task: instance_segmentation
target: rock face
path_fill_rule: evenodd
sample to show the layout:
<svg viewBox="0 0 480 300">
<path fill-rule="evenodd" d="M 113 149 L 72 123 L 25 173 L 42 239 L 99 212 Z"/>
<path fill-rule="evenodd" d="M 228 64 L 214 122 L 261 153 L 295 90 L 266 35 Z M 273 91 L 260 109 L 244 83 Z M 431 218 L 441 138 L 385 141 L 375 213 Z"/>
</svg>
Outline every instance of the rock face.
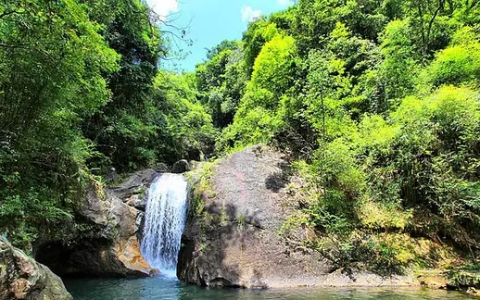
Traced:
<svg viewBox="0 0 480 300">
<path fill-rule="evenodd" d="M 78 228 L 78 232 L 67 242 L 50 242 L 41 244 L 36 250 L 36 259 L 47 265 L 57 274 L 64 276 L 82 276 L 121 277 L 128 276 L 143 277 L 158 273 L 158 270 L 152 268 L 140 253 L 140 242 L 141 228 L 145 205 L 145 195 L 151 182 L 157 174 L 154 170 L 146 170 L 133 174 L 117 187 L 105 190 L 101 187 L 93 188 L 88 193 L 87 198 L 78 209 L 78 219 L 82 220 L 83 228 Z"/>
<path fill-rule="evenodd" d="M 12 300 L 16 299 L 35 300 L 69 300 L 74 298 L 67 292 L 60 278 L 54 274 L 45 266 L 36 262 L 33 258 L 28 257 L 24 252 L 11 246 L 6 240 L 0 237 L 0 300 Z"/>
<path fill-rule="evenodd" d="M 203 213 L 190 219 L 183 236 L 177 271 L 178 277 L 185 282 L 206 286 L 248 287 L 253 288 L 313 286 L 365 286 L 418 285 L 418 281 L 411 277 L 394 277 L 384 278 L 371 273 L 345 275 L 340 272 L 331 272 L 332 268 L 318 253 L 302 247 L 294 241 L 285 240 L 279 234 L 282 225 L 293 209 L 288 203 L 287 189 L 289 165 L 282 155 L 267 148 L 256 146 L 240 152 L 235 153 L 224 159 L 217 165 L 211 180 L 214 191 L 205 192 L 203 198 L 205 205 Z"/>
<path fill-rule="evenodd" d="M 176 174 L 184 173 L 190 171 L 190 165 L 187 160 L 183 159 L 179 161 L 178 161 L 173 165 L 172 170 L 173 173 L 178 173 Z"/>
</svg>

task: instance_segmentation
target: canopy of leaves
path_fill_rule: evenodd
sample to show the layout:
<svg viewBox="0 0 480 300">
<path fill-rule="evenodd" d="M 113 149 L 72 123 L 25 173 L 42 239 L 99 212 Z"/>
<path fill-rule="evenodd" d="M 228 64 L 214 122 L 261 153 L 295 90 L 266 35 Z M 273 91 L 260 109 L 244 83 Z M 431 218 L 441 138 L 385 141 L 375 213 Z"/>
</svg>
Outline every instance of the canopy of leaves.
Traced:
<svg viewBox="0 0 480 300">
<path fill-rule="evenodd" d="M 149 166 L 159 160 L 171 163 L 180 158 L 199 157 L 201 152 L 211 151 L 214 131 L 210 117 L 197 101 L 193 77 L 189 75 L 178 76 L 159 72 L 157 67 L 160 54 L 164 55 L 166 51 L 159 29 L 151 22 L 152 13 L 141 0 L 59 1 L 35 0 L 8 0 L 0 3 L 0 234 L 5 234 L 17 245 L 27 249 L 30 241 L 43 238 L 62 239 L 69 225 L 74 226 L 75 207 L 84 199 L 84 193 L 91 183 L 97 184 L 102 179 L 92 174 L 103 175 L 113 167 L 123 172 Z"/>
<path fill-rule="evenodd" d="M 303 211 L 302 223 L 313 227 L 319 236 L 330 237 L 334 244 L 320 239 L 310 244 L 341 267 L 346 267 L 349 262 L 364 261 L 373 269 L 380 272 L 400 272 L 403 266 L 432 259 L 393 242 L 392 235 L 378 233 L 392 231 L 454 245 L 460 252 L 466 250 L 472 258 L 480 248 L 478 232 L 480 216 L 479 171 L 479 68 L 480 64 L 478 27 L 479 7 L 476 1 L 439 0 L 364 1 L 300 0 L 294 7 L 250 23 L 243 36 L 239 68 L 243 68 L 246 82 L 239 94 L 234 116 L 217 140 L 217 150 L 223 151 L 259 142 L 270 142 L 286 149 L 296 158 L 303 158 L 302 171 L 309 180 L 309 191 L 305 191 L 312 199 Z M 211 93 L 213 99 L 222 99 L 211 84 L 199 83 L 203 93 Z M 209 59 L 202 66 L 217 65 L 230 54 L 226 52 Z M 230 81 L 222 81 L 222 89 L 233 87 Z M 205 69 L 199 68 L 196 74 L 203 79 Z M 216 80 L 222 76 L 210 76 Z"/>
</svg>

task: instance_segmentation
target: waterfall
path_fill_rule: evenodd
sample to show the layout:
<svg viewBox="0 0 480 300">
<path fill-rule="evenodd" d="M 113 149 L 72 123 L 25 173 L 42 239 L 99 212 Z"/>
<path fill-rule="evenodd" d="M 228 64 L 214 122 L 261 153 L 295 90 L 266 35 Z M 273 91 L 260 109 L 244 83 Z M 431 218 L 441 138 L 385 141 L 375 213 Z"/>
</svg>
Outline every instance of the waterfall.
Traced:
<svg viewBox="0 0 480 300">
<path fill-rule="evenodd" d="M 181 237 L 185 226 L 187 210 L 187 182 L 183 175 L 175 174 L 163 174 L 155 179 L 151 185 L 148 194 L 141 249 L 142 254 L 152 267 L 158 268 L 162 274 L 175 276 L 179 250 L 181 245 Z"/>
</svg>

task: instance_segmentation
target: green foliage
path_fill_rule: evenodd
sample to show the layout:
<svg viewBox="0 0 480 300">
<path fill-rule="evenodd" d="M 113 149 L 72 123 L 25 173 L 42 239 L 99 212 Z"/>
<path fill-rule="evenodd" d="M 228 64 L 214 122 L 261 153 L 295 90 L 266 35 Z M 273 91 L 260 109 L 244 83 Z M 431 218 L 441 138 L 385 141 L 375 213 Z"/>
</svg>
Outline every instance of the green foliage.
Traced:
<svg viewBox="0 0 480 300">
<path fill-rule="evenodd" d="M 214 126 L 222 128 L 230 124 L 237 109 L 238 104 L 244 92 L 246 81 L 246 75 L 244 65 L 243 54 L 241 51 L 241 45 L 237 42 L 224 41 L 218 46 L 208 52 L 209 61 L 197 65 L 195 74 L 201 103 L 205 105 L 208 111 L 212 115 Z"/>
<path fill-rule="evenodd" d="M 18 1 L 8 0 L 0 5 L 0 234 L 5 234 L 18 246 L 28 250 L 31 241 L 57 238 L 62 239 L 60 235 L 87 226 L 74 219 L 75 209 L 83 201 L 92 176 L 90 168 L 100 175 L 112 167 L 124 172 L 153 164 L 160 159 L 169 162 L 182 158 L 200 158 L 202 152 L 211 152 L 215 133 L 209 116 L 198 102 L 193 74 L 177 75 L 162 73 L 157 77 L 158 57 L 167 53 L 159 29 L 151 23 L 150 11 L 141 0 L 59 1 L 34 0 Z"/>
<path fill-rule="evenodd" d="M 454 40 L 451 46 L 438 52 L 435 59 L 428 70 L 428 76 L 432 85 L 437 86 L 445 84 L 453 84 L 458 85 L 464 83 L 472 83 L 477 86 L 480 74 L 480 57 L 479 52 L 480 48 L 480 44 L 472 28 L 468 27 L 463 27 L 453 36 Z"/>
<path fill-rule="evenodd" d="M 256 59 L 251 81 L 247 85 L 246 90 L 240 102 L 238 110 L 235 116 L 233 124 L 225 129 L 223 137 L 218 143 L 220 149 L 225 150 L 226 148 L 235 146 L 235 140 L 241 141 L 241 143 L 257 143 L 269 140 L 282 125 L 282 119 L 277 112 L 281 103 L 280 98 L 282 94 L 293 84 L 293 78 L 295 71 L 295 62 L 291 60 L 295 53 L 294 38 L 278 35 L 268 42 L 262 50 Z"/>
<path fill-rule="evenodd" d="M 112 92 L 112 98 L 102 110 L 91 117 L 85 119 L 82 128 L 86 137 L 93 141 L 98 152 L 104 155 L 99 159 L 91 161 L 91 165 L 105 169 L 110 165 L 114 165 L 119 171 L 127 171 L 151 164 L 157 157 L 152 149 L 157 137 L 158 124 L 155 108 L 155 100 L 152 95 L 153 84 L 157 71 L 158 56 L 162 51 L 162 43 L 159 30 L 150 23 L 149 12 L 145 4 L 138 0 L 120 1 L 116 6 L 113 1 L 106 0 L 103 4 L 111 10 L 100 13 L 98 17 L 102 22 L 108 20 L 103 35 L 111 48 L 121 55 L 120 69 L 108 77 L 109 83 L 108 87 Z"/>
<path fill-rule="evenodd" d="M 268 42 L 264 46 L 255 61 L 254 68 L 251 80 L 252 85 L 249 89 L 263 88 L 274 94 L 273 97 L 277 98 L 289 88 L 292 84 L 292 76 L 295 71 L 295 62 L 293 58 L 295 51 L 293 37 L 277 35 Z M 260 103 L 260 105 L 268 109 L 276 107 L 278 100 L 276 100 L 276 103 Z"/>
<path fill-rule="evenodd" d="M 337 22 L 341 22 L 351 29 L 355 35 L 362 39 L 372 40 L 376 40 L 379 34 L 389 19 L 393 17 L 384 11 L 385 7 L 382 6 L 382 2 L 370 0 L 361 2 L 357 1 L 346 1 L 336 0 L 332 1 L 316 0 L 301 0 L 298 5 L 298 9 L 294 32 L 294 37 L 298 40 L 299 48 L 299 52 L 303 55 L 307 55 L 311 49 L 321 49 L 328 43 L 325 39 L 335 28 Z M 385 1 L 386 6 L 393 1 Z"/>
<path fill-rule="evenodd" d="M 174 161 L 186 157 L 191 157 L 195 159 L 200 160 L 201 153 L 208 154 L 213 151 L 214 141 L 216 132 L 212 124 L 212 119 L 210 115 L 206 113 L 204 108 L 197 100 L 194 79 L 190 74 L 177 75 L 173 73 L 163 71 L 158 74 L 155 84 L 155 90 L 157 102 L 156 113 L 157 117 L 160 121 L 161 126 L 158 130 L 158 136 L 164 143 L 155 149 L 156 155 L 166 161 Z"/>
<path fill-rule="evenodd" d="M 90 142 L 83 137 L 78 127 L 82 119 L 92 115 L 109 100 L 110 92 L 106 89 L 107 83 L 103 76 L 116 70 L 118 56 L 106 43 L 100 33 L 102 26 L 89 19 L 88 6 L 72 0 L 59 2 L 33 1 L 8 1 L 0 6 L 0 58 L 1 62 L 0 75 L 0 183 L 0 232 L 6 232 L 15 244 L 25 247 L 40 234 L 48 234 L 52 226 L 70 218 L 71 207 L 85 186 L 87 179 L 85 162 L 92 154 Z"/>
<path fill-rule="evenodd" d="M 415 78 L 417 71 L 416 66 L 420 63 L 418 55 L 414 50 L 410 36 L 412 30 L 409 24 L 405 21 L 396 20 L 391 22 L 387 25 L 381 38 L 382 42 L 380 47 L 384 59 L 379 68 L 378 73 L 378 80 L 384 91 L 384 96 L 380 105 L 382 112 L 391 107 L 392 101 L 396 102 L 406 96 L 413 92 L 415 83 Z"/>
</svg>

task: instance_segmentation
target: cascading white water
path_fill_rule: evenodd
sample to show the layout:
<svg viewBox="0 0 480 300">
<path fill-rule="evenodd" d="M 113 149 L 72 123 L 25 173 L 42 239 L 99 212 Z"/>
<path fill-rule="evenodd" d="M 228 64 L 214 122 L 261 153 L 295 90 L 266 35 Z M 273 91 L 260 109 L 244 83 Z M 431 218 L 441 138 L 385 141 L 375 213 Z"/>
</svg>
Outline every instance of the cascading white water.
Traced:
<svg viewBox="0 0 480 300">
<path fill-rule="evenodd" d="M 146 211 L 141 248 L 142 254 L 152 267 L 158 268 L 162 274 L 167 275 L 175 276 L 179 250 L 181 245 L 181 237 L 185 226 L 187 210 L 187 181 L 183 175 L 166 173 L 155 179 L 151 185 L 148 194 Z"/>
</svg>

